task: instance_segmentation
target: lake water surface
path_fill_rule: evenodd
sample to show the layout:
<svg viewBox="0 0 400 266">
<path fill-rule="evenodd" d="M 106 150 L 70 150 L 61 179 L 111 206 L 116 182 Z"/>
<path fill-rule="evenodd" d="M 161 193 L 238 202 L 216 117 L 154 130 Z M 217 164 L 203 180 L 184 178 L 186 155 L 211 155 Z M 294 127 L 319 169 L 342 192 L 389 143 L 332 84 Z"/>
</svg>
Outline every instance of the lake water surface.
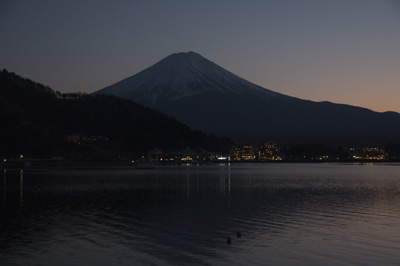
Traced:
<svg viewBox="0 0 400 266">
<path fill-rule="evenodd" d="M 99 169 L 75 169 L 32 171 L 9 170 L 1 175 L 0 220 L 0 265 L 7 265 L 228 265 L 400 265 L 400 165 L 306 164 L 236 164 L 209 166 L 178 166 L 164 167 L 148 170 L 109 168 Z M 227 246 L 226 237 L 231 237 L 233 243 Z M 241 237 L 237 238 L 236 231 L 241 231 Z"/>
</svg>

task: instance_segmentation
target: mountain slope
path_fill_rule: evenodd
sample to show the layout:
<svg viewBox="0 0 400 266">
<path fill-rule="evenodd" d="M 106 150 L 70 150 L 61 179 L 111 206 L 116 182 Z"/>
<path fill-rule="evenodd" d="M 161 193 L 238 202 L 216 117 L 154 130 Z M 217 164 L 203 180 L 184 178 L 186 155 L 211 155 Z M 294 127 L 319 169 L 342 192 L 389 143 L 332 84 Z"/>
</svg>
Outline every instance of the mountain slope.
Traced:
<svg viewBox="0 0 400 266">
<path fill-rule="evenodd" d="M 100 95 L 95 97 L 78 94 L 74 95 L 64 95 L 40 84 L 3 70 L 0 74 L 0 118 L 4 126 L 0 133 L 0 156 L 12 156 L 23 154 L 33 157 L 69 156 L 73 154 L 79 154 L 91 157 L 105 156 L 109 158 L 115 155 L 128 154 L 141 155 L 151 148 L 174 149 L 187 147 L 202 148 L 212 151 L 230 150 L 230 141 L 226 139 L 208 135 L 199 131 L 194 131 L 185 125 L 162 113 L 132 102 L 128 100 L 105 95 Z M 104 141 L 88 142 L 79 145 L 66 141 L 70 135 L 78 135 L 82 138 L 101 137 Z"/>
<path fill-rule="evenodd" d="M 239 143 L 248 144 L 254 144 L 264 141 L 275 141 L 291 144 L 295 143 L 318 142 L 329 144 L 356 145 L 374 145 L 400 141 L 400 114 L 392 112 L 379 113 L 363 108 L 327 102 L 313 102 L 284 95 L 260 87 L 237 76 L 222 68 L 198 54 L 191 52 L 185 53 L 172 54 L 154 65 L 131 77 L 96 92 L 94 94 L 109 94 L 128 99 L 152 107 L 172 116 L 193 128 L 228 136 L 232 138 Z"/>
<path fill-rule="evenodd" d="M 151 106 L 191 96 L 207 93 L 217 93 L 228 96 L 231 95 L 244 96 L 249 94 L 254 96 L 279 98 L 283 97 L 287 98 L 291 97 L 267 90 L 235 75 L 217 65 L 198 54 L 193 52 L 187 53 L 179 53 L 170 55 L 152 66 L 135 75 L 94 93 L 94 95 L 101 94 L 111 94 L 115 96 L 134 100 L 139 103 Z"/>
</svg>

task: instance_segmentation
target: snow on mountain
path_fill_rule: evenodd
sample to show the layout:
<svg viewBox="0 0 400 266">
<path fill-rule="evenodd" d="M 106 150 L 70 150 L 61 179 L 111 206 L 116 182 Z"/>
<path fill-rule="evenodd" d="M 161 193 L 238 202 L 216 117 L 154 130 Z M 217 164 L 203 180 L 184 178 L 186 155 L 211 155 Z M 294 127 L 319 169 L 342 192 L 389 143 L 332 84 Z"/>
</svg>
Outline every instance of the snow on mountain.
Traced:
<svg viewBox="0 0 400 266">
<path fill-rule="evenodd" d="M 207 93 L 216 93 L 230 95 L 256 95 L 259 97 L 290 97 L 265 89 L 237 76 L 198 54 L 193 52 L 186 53 L 176 53 L 167 57 L 150 67 L 133 76 L 127 78 L 117 83 L 96 92 L 93 94 L 109 94 L 120 97 L 127 98 L 139 103 L 152 106 L 157 103 L 174 100 L 198 94 Z"/>
</svg>

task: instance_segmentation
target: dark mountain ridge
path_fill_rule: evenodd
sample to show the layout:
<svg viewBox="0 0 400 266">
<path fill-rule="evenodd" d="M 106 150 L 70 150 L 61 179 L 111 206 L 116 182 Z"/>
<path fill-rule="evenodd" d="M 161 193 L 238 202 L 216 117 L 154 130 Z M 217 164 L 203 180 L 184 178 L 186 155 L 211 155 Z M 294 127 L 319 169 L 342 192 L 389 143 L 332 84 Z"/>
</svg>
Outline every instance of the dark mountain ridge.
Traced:
<svg viewBox="0 0 400 266">
<path fill-rule="evenodd" d="M 85 156 L 89 158 L 113 158 L 117 155 L 142 155 L 148 150 L 154 148 L 160 148 L 165 150 L 189 147 L 205 149 L 211 151 L 229 151 L 231 143 L 228 139 L 206 134 L 200 131 L 193 131 L 189 127 L 162 113 L 124 99 L 106 95 L 90 96 L 79 93 L 71 94 L 62 94 L 40 84 L 3 70 L 0 74 L 0 116 L 3 126 L 0 132 L 0 156 L 15 156 L 19 154 L 24 154 L 33 157 L 48 158 L 54 156 Z M 88 141 L 77 141 L 77 137 Z M 71 137 L 76 137 L 72 142 Z"/>
<path fill-rule="evenodd" d="M 159 110 L 194 128 L 227 136 L 242 144 L 255 144 L 265 141 L 276 141 L 287 144 L 315 142 L 319 143 L 341 145 L 381 145 L 388 142 L 400 142 L 400 114 L 394 112 L 378 113 L 365 108 L 327 102 L 315 102 L 296 98 L 277 93 L 254 84 L 243 79 L 222 68 L 198 54 L 190 52 L 173 54 L 137 74 L 105 88 L 94 93 L 94 95 L 107 94 L 123 97 Z"/>
</svg>

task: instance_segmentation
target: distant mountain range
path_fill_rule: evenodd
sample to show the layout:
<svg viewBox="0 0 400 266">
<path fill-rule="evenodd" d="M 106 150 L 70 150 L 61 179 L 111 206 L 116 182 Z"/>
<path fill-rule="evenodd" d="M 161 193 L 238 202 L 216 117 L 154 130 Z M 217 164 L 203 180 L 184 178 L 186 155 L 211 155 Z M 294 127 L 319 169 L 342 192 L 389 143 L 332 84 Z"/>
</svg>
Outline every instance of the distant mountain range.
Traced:
<svg viewBox="0 0 400 266">
<path fill-rule="evenodd" d="M 165 151 L 189 147 L 194 148 L 200 148 L 210 151 L 229 151 L 232 142 L 228 139 L 206 134 L 200 131 L 193 131 L 189 127 L 162 113 L 132 102 L 128 100 L 107 95 L 91 96 L 78 93 L 72 94 L 62 94 L 29 79 L 24 78 L 3 69 L 0 73 L 0 120 L 2 125 L 0 132 L 0 157 L 14 157 L 20 154 L 33 158 L 50 158 L 56 156 L 79 159 L 110 159 L 129 155 L 133 156 L 146 154 L 149 149 L 159 148 Z"/>
<path fill-rule="evenodd" d="M 258 86 L 233 74 L 198 54 L 193 52 L 172 54 L 150 67 L 133 76 L 93 93 L 93 95 L 106 94 L 129 99 L 133 101 L 159 110 L 194 128 L 221 135 L 227 136 L 242 144 L 257 144 L 264 141 L 275 141 L 288 144 L 299 143 L 317 143 L 347 145 L 377 145 L 389 142 L 400 142 L 400 114 L 393 112 L 379 113 L 364 108 L 328 102 L 314 102 L 284 95 Z"/>
</svg>

